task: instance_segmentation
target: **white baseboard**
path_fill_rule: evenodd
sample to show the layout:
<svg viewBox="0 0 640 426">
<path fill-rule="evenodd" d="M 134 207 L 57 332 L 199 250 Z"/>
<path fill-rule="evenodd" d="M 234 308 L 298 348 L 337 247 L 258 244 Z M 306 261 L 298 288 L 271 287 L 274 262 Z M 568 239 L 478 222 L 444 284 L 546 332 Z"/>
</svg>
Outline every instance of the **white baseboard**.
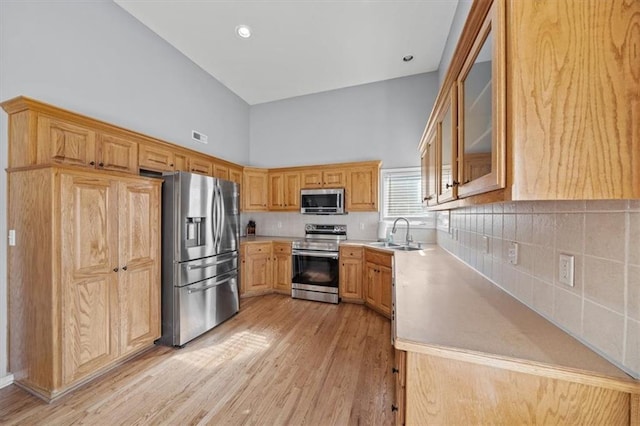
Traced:
<svg viewBox="0 0 640 426">
<path fill-rule="evenodd" d="M 0 377 L 0 389 L 10 385 L 13 384 L 14 378 L 13 374 L 10 374 L 10 373 L 3 377 Z"/>
</svg>

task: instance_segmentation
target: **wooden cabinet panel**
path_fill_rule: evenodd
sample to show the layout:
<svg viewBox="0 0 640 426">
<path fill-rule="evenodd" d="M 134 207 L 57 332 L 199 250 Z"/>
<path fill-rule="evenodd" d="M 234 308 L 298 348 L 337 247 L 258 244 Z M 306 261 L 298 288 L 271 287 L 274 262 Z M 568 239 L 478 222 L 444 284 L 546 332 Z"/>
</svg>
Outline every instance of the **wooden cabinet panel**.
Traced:
<svg viewBox="0 0 640 426">
<path fill-rule="evenodd" d="M 214 163 L 213 168 L 213 176 L 220 179 L 229 180 L 229 168 L 226 166 L 222 164 L 218 163 Z"/>
<path fill-rule="evenodd" d="M 365 249 L 365 287 L 364 298 L 367 305 L 378 312 L 389 318 L 391 317 L 393 273 L 392 269 L 393 255 L 374 250 Z"/>
<path fill-rule="evenodd" d="M 291 294 L 292 266 L 291 243 L 273 243 L 273 288 L 278 291 L 287 294 Z"/>
<path fill-rule="evenodd" d="M 231 168 L 230 166 L 229 171 L 229 180 L 236 183 L 240 185 L 242 184 L 242 169 L 240 168 Z"/>
<path fill-rule="evenodd" d="M 206 158 L 202 157 L 191 156 L 189 159 L 189 171 L 193 173 L 197 173 L 210 176 L 213 174 L 213 163 Z"/>
<path fill-rule="evenodd" d="M 379 171 L 378 167 L 355 167 L 347 171 L 347 185 L 345 194 L 347 211 L 378 211 L 378 187 Z"/>
<path fill-rule="evenodd" d="M 45 163 L 51 162 L 70 165 L 93 168 L 96 163 L 95 150 L 95 142 L 96 136 L 95 132 L 87 128 L 80 126 L 55 118 L 44 115 L 38 116 L 38 129 L 37 133 L 38 143 L 38 163 Z"/>
<path fill-rule="evenodd" d="M 268 195 L 268 171 L 265 169 L 245 168 L 243 175 L 242 195 L 244 210 L 247 211 L 267 211 Z"/>
<path fill-rule="evenodd" d="M 263 243 L 254 243 L 244 245 L 242 251 L 242 261 L 241 292 L 242 295 L 250 295 L 261 294 L 266 292 L 273 288 L 273 276 L 272 245 L 271 241 Z"/>
<path fill-rule="evenodd" d="M 269 210 L 295 211 L 300 209 L 300 174 L 297 172 L 269 172 Z"/>
<path fill-rule="evenodd" d="M 154 146 L 147 144 L 139 144 L 139 167 L 144 169 L 163 172 L 166 171 L 174 171 L 174 152 L 170 149 L 159 146 Z"/>
<path fill-rule="evenodd" d="M 508 27 L 509 85 L 510 139 L 514 150 L 513 181 L 515 195 L 520 199 L 640 199 L 640 144 L 638 96 L 640 89 L 638 46 L 640 42 L 637 18 L 640 13 L 640 2 L 616 0 L 594 2 L 575 0 L 563 2 L 522 2 L 508 1 Z"/>
<path fill-rule="evenodd" d="M 62 385 L 70 385 L 113 361 L 118 355 L 118 314 L 113 311 L 117 309 L 117 273 L 113 271 L 117 264 L 117 219 L 115 208 L 117 204 L 117 187 L 110 179 L 81 177 L 70 175 L 62 175 L 60 201 L 64 230 L 62 234 L 61 258 L 62 346 Z"/>
<path fill-rule="evenodd" d="M 119 245 L 119 284 L 121 329 L 120 344 L 120 353 L 125 354 L 150 344 L 160 336 L 160 272 L 159 267 L 160 199 L 156 186 L 142 182 L 141 184 L 121 184 L 119 194 L 119 228 L 120 232 Z"/>
<path fill-rule="evenodd" d="M 630 425 L 630 402 L 628 393 L 599 386 L 573 382 L 559 378 L 563 375 L 558 372 L 556 378 L 517 371 L 512 371 L 492 366 L 492 360 L 486 359 L 487 365 L 461 361 L 444 357 L 407 352 L 406 391 L 406 424 L 494 424 L 498 418 L 503 424 L 523 424 Z"/>
<path fill-rule="evenodd" d="M 98 133 L 96 142 L 97 150 L 96 159 L 97 157 L 97 167 L 102 169 L 137 174 L 138 172 L 138 144 L 133 141 L 112 135 Z"/>
<path fill-rule="evenodd" d="M 188 172 L 190 171 L 189 166 L 189 159 L 188 155 L 183 152 L 174 152 L 174 170 L 177 171 L 181 171 Z"/>
<path fill-rule="evenodd" d="M 314 188 L 322 188 L 322 170 L 312 170 L 310 171 L 305 171 L 301 173 L 301 185 L 303 189 Z"/>
<path fill-rule="evenodd" d="M 330 188 L 337 188 L 344 187 L 346 183 L 346 177 L 345 179 L 346 172 L 343 170 L 327 170 L 322 172 L 322 179 L 323 187 Z"/>
<path fill-rule="evenodd" d="M 395 348 L 394 361 L 395 366 L 393 371 L 395 380 L 394 398 L 395 422 L 396 425 L 405 425 L 405 414 L 406 382 L 406 352 Z"/>
<path fill-rule="evenodd" d="M 437 205 L 437 169 L 436 162 L 437 154 L 436 150 L 437 142 L 437 132 L 433 132 L 429 137 L 425 144 L 421 154 L 421 161 L 422 193 L 422 202 L 428 206 Z"/>
<path fill-rule="evenodd" d="M 352 299 L 356 301 L 363 301 L 363 296 L 362 287 L 363 273 L 362 260 L 349 258 L 343 259 L 341 257 L 339 275 L 340 285 L 340 297 L 347 299 Z"/>
</svg>

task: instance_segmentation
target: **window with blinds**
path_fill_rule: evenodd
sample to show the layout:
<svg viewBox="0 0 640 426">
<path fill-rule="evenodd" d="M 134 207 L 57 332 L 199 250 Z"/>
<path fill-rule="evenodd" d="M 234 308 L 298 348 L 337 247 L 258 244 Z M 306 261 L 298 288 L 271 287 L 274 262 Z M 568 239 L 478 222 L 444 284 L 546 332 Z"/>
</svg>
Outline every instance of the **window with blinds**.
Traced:
<svg viewBox="0 0 640 426">
<path fill-rule="evenodd" d="M 409 219 L 422 220 L 432 215 L 425 211 L 422 205 L 421 198 L 421 177 L 419 168 L 405 168 L 403 169 L 383 169 L 381 172 L 382 205 L 381 212 L 381 220 L 393 220 L 399 217 L 404 217 Z"/>
</svg>

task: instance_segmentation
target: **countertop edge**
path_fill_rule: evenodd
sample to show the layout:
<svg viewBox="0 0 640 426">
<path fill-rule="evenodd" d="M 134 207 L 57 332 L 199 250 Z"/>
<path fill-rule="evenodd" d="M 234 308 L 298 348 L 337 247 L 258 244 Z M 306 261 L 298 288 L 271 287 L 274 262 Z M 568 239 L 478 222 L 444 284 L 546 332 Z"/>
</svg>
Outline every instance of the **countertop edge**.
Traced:
<svg viewBox="0 0 640 426">
<path fill-rule="evenodd" d="M 581 370 L 557 365 L 553 365 L 517 358 L 511 358 L 499 355 L 417 342 L 396 338 L 393 346 L 400 350 L 434 356 L 491 367 L 544 377 L 569 381 L 586 385 L 608 388 L 613 390 L 635 394 L 640 394 L 640 382 L 630 377 L 626 379 L 604 375 L 593 371 Z"/>
</svg>

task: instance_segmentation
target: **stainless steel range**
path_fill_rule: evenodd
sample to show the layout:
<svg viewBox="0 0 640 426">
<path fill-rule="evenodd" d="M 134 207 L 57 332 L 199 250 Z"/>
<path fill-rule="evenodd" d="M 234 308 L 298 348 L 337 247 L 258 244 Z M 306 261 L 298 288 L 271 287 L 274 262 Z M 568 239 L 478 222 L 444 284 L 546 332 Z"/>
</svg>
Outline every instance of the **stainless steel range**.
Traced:
<svg viewBox="0 0 640 426">
<path fill-rule="evenodd" d="M 305 240 L 293 241 L 292 252 L 293 277 L 292 282 L 292 297 L 302 299 L 339 304 L 339 242 L 347 239 L 346 225 L 305 224 Z"/>
</svg>

